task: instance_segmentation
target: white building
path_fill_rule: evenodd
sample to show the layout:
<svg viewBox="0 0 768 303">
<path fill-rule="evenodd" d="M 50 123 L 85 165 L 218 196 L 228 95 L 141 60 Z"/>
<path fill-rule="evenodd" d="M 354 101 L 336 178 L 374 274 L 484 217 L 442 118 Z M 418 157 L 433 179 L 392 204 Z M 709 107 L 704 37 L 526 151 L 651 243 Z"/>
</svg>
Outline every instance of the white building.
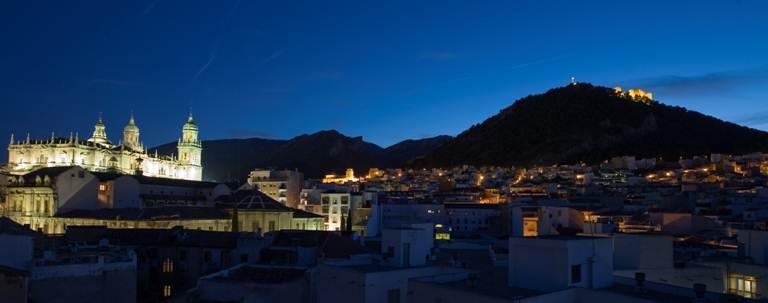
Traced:
<svg viewBox="0 0 768 303">
<path fill-rule="evenodd" d="M 556 291 L 574 287 L 585 288 L 603 288 L 611 286 L 613 282 L 613 238 L 572 236 L 546 236 L 544 237 L 511 237 L 509 244 L 509 286 L 544 291 Z"/>
<path fill-rule="evenodd" d="M 613 235 L 614 243 L 614 270 L 634 270 L 657 269 L 669 269 L 673 267 L 673 237 L 669 235 L 646 233 L 617 233 Z"/>
<path fill-rule="evenodd" d="M 584 226 L 584 216 L 580 211 L 567 207 L 561 206 L 539 205 L 515 205 L 511 207 L 511 227 L 510 234 L 516 237 L 527 236 L 540 236 L 555 235 L 559 234 L 558 229 L 565 228 L 579 230 L 583 230 Z"/>
<path fill-rule="evenodd" d="M 432 250 L 434 242 L 433 238 L 434 230 L 432 223 L 426 223 L 422 224 L 415 224 L 398 228 L 387 228 L 382 231 L 382 237 L 381 252 L 384 256 L 384 262 L 386 265 L 399 267 L 422 266 L 426 264 Z"/>
<path fill-rule="evenodd" d="M 326 230 L 333 231 L 342 230 L 342 227 L 345 227 L 347 223 L 346 221 L 349 217 L 350 213 L 351 194 L 347 192 L 326 191 L 320 194 L 322 215 L 326 217 Z"/>
<path fill-rule="evenodd" d="M 176 302 L 241 302 L 245 303 L 272 302 L 294 303 L 309 302 L 310 293 L 307 268 L 279 266 L 262 266 L 242 264 L 202 277 L 198 281 L 196 287 L 185 294 Z"/>
<path fill-rule="evenodd" d="M 315 271 L 316 302 L 357 302 L 376 303 L 409 302 L 409 281 L 414 278 L 448 275 L 467 272 L 463 269 L 440 267 L 423 267 L 401 268 L 370 264 L 366 265 L 344 266 L 334 266 L 322 264 Z"/>
<path fill-rule="evenodd" d="M 177 155 L 164 156 L 148 153 L 140 139 L 140 131 L 132 114 L 123 131 L 123 139 L 118 144 L 114 144 L 107 138 L 106 127 L 100 117 L 96 124 L 91 138 L 82 141 L 78 134 L 70 134 L 68 138 L 56 137 L 53 133 L 49 139 L 31 139 L 29 135 L 23 140 L 15 140 L 12 134 L 8 148 L 9 156 L 8 161 L 9 171 L 13 174 L 23 174 L 42 167 L 80 166 L 87 170 L 95 172 L 114 172 L 126 174 L 133 174 L 138 171 L 147 176 L 177 179 L 202 180 L 202 168 L 201 161 L 202 145 L 198 138 L 198 127 L 190 114 L 182 129 L 182 134 L 177 143 Z"/>
<path fill-rule="evenodd" d="M 147 177 L 145 176 L 90 172 L 79 166 L 41 168 L 26 174 L 9 177 L 7 204 L 5 214 L 18 223 L 28 225 L 34 230 L 39 230 L 49 234 L 63 234 L 67 224 L 83 225 L 88 223 L 60 217 L 61 214 L 74 210 L 125 209 L 136 209 L 172 206 L 197 207 L 212 207 L 217 197 L 231 194 L 229 188 L 225 185 L 217 183 L 197 181 Z"/>
<path fill-rule="evenodd" d="M 447 224 L 451 226 L 454 233 L 468 233 L 482 231 L 486 231 L 490 229 L 492 220 L 500 217 L 500 212 L 499 205 L 495 204 L 465 203 L 446 203 L 444 205 L 447 216 Z"/>
<path fill-rule="evenodd" d="M 258 190 L 266 194 L 277 201 L 289 207 L 296 208 L 300 205 L 300 195 L 302 191 L 303 178 L 303 174 L 297 171 L 287 170 L 270 170 L 258 169 L 250 172 L 247 182 L 250 187 Z"/>
<path fill-rule="evenodd" d="M 742 248 L 745 256 L 750 258 L 755 264 L 764 265 L 768 265 L 768 231 L 760 230 L 738 229 L 733 231 L 737 237 L 740 248 Z"/>
</svg>

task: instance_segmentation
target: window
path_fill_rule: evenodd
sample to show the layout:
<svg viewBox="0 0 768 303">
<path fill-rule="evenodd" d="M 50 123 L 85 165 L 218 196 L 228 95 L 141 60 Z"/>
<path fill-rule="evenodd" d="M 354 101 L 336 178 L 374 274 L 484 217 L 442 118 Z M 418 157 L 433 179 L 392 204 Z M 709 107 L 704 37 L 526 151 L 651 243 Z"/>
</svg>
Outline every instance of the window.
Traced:
<svg viewBox="0 0 768 303">
<path fill-rule="evenodd" d="M 387 291 L 387 302 L 390 303 L 399 303 L 400 301 L 400 289 L 391 289 Z"/>
<path fill-rule="evenodd" d="M 277 230 L 275 228 L 275 221 L 269 221 L 268 226 L 268 231 L 273 231 Z"/>
<path fill-rule="evenodd" d="M 107 187 L 106 184 L 100 184 L 99 186 L 99 190 L 102 191 L 106 191 Z"/>
<path fill-rule="evenodd" d="M 173 272 L 174 262 L 169 258 L 165 258 L 163 262 L 163 273 L 169 273 Z"/>
<path fill-rule="evenodd" d="M 571 268 L 571 284 L 576 284 L 581 282 L 581 275 L 582 277 L 581 270 L 581 264 L 577 264 L 579 265 L 572 265 Z"/>
<path fill-rule="evenodd" d="M 756 277 L 739 274 L 730 273 L 728 281 L 728 293 L 735 294 L 747 298 L 757 298 L 758 295 L 757 290 L 757 284 Z"/>
<path fill-rule="evenodd" d="M 167 298 L 172 296 L 172 289 L 170 285 L 165 285 L 163 288 L 163 297 Z"/>
</svg>

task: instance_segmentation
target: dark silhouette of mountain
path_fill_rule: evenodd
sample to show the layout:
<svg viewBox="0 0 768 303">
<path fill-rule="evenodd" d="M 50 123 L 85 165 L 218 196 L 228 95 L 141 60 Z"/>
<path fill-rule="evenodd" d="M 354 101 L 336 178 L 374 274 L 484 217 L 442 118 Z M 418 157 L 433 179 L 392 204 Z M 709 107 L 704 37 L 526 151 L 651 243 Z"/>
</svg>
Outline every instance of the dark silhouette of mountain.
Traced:
<svg viewBox="0 0 768 303">
<path fill-rule="evenodd" d="M 385 151 L 389 157 L 393 164 L 400 163 L 406 163 L 418 159 L 427 155 L 438 147 L 452 139 L 453 137 L 445 135 L 429 138 L 414 140 L 406 140 L 398 143 L 386 148 Z"/>
<path fill-rule="evenodd" d="M 276 140 L 255 138 L 243 139 L 208 140 L 202 142 L 203 148 L 202 161 L 203 167 L 203 178 L 206 180 L 243 182 L 253 168 L 297 169 L 307 176 L 316 178 L 332 172 L 343 174 L 347 168 L 353 168 L 358 175 L 365 174 L 369 168 L 401 167 L 414 158 L 425 155 L 445 141 L 447 136 L 443 136 L 418 140 L 407 140 L 384 149 L 374 144 L 364 141 L 362 137 L 348 137 L 334 130 L 327 130 L 308 135 L 303 135 L 287 140 Z M 158 153 L 168 155 L 176 152 L 176 143 L 169 143 L 156 147 Z"/>
<path fill-rule="evenodd" d="M 428 156 L 415 162 L 416 167 L 445 167 L 466 164 L 511 166 L 585 162 L 593 163 L 617 156 L 632 155 L 640 157 L 661 157 L 672 160 L 682 156 L 705 155 L 712 153 L 740 154 L 768 150 L 768 133 L 721 120 L 679 107 L 668 106 L 654 101 L 649 103 L 639 102 L 618 94 L 609 88 L 593 86 L 589 84 L 578 84 L 552 89 L 543 94 L 525 97 L 478 125 L 473 126 L 453 139 L 437 148 Z"/>
</svg>

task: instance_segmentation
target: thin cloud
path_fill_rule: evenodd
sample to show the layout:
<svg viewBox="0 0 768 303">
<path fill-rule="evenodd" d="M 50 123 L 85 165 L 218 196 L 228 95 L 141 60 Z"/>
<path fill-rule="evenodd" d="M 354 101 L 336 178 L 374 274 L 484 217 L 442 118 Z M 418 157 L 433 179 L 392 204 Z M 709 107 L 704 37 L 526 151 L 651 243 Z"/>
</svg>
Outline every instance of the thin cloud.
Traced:
<svg viewBox="0 0 768 303">
<path fill-rule="evenodd" d="M 216 44 L 215 46 L 209 57 L 207 61 L 198 71 L 194 76 L 192 80 L 193 81 L 197 80 L 200 75 L 208 68 L 215 59 L 218 51 L 218 47 Z"/>
<path fill-rule="evenodd" d="M 241 0 L 237 0 L 234 4 L 230 11 L 226 15 L 223 19 L 219 28 L 216 32 L 216 37 L 212 44 L 212 50 L 207 61 L 197 72 L 192 79 L 192 83 L 193 82 L 198 79 L 201 74 L 207 70 L 207 69 L 216 58 L 217 55 L 221 37 L 220 34 L 221 28 L 228 26 L 231 20 L 234 13 L 238 8 L 240 4 Z"/>
<path fill-rule="evenodd" d="M 279 49 L 275 51 L 269 56 L 262 61 L 262 64 L 266 64 L 279 58 L 284 54 L 285 50 L 283 49 Z"/>
<path fill-rule="evenodd" d="M 768 84 L 768 67 L 761 67 L 752 69 L 724 71 L 692 76 L 676 76 L 672 75 L 646 79 L 636 81 L 638 86 L 661 92 L 667 95 L 699 95 L 710 94 L 714 92 L 719 93 L 737 91 L 746 86 L 759 85 L 763 85 Z"/>
<path fill-rule="evenodd" d="M 768 111 L 762 111 L 760 112 L 754 113 L 743 117 L 739 120 L 736 123 L 741 124 L 749 126 L 755 126 L 768 125 Z"/>
<path fill-rule="evenodd" d="M 142 14 L 144 16 L 148 15 L 149 14 L 153 11 L 157 4 L 160 0 L 155 0 L 146 6 Z"/>
</svg>

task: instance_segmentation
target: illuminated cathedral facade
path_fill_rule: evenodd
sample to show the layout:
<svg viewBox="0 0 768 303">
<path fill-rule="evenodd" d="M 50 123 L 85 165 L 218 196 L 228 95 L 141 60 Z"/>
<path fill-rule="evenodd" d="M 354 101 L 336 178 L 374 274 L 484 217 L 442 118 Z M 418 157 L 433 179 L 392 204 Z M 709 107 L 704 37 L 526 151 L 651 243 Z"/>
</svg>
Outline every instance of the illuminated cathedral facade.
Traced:
<svg viewBox="0 0 768 303">
<path fill-rule="evenodd" d="M 94 172 L 112 172 L 124 174 L 138 174 L 146 176 L 201 181 L 203 168 L 201 164 L 202 145 L 198 137 L 199 129 L 191 114 L 182 128 L 182 134 L 177 143 L 177 153 L 172 155 L 158 155 L 156 150 L 154 154 L 147 151 L 140 139 L 140 131 L 132 114 L 123 131 L 123 139 L 114 145 L 107 137 L 105 125 L 100 117 L 95 125 L 93 133 L 89 139 L 83 140 L 76 134 L 70 134 L 68 138 L 55 137 L 53 133 L 49 139 L 33 140 L 28 133 L 26 139 L 16 140 L 12 134 L 8 149 L 9 155 L 8 163 L 9 171 L 13 174 L 23 174 L 44 167 L 69 166 L 79 166 Z"/>
</svg>

